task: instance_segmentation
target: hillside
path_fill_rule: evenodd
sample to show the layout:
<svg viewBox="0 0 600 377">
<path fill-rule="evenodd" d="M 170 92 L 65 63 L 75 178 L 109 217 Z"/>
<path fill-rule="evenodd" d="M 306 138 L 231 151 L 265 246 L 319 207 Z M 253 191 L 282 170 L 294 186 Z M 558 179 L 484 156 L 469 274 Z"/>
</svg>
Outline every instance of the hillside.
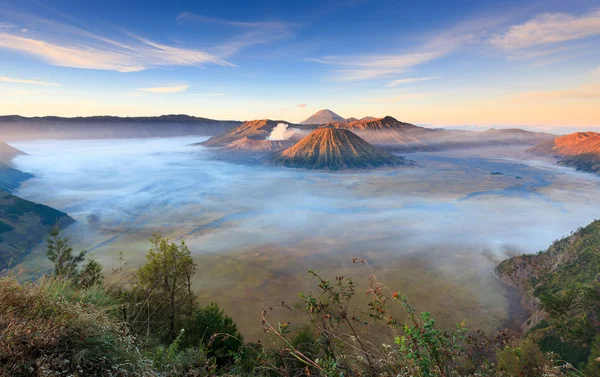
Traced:
<svg viewBox="0 0 600 377">
<path fill-rule="evenodd" d="M 0 141 L 0 163 L 10 166 L 12 166 L 12 159 L 17 156 L 21 155 L 25 155 L 26 153 L 15 148 L 5 143 Z"/>
<path fill-rule="evenodd" d="M 402 164 L 403 160 L 371 145 L 350 131 L 344 129 L 322 128 L 314 131 L 292 147 L 276 155 L 273 161 L 288 167 L 314 169 L 325 169 L 334 170 L 370 168 L 384 166 L 390 166 Z"/>
<path fill-rule="evenodd" d="M 308 118 L 301 122 L 301 124 L 310 125 L 321 125 L 330 123 L 335 122 L 341 122 L 345 119 L 332 111 L 328 109 L 324 109 L 320 110 Z"/>
<path fill-rule="evenodd" d="M 565 166 L 573 167 L 579 170 L 596 173 L 600 173 L 600 133 L 592 132 L 579 132 L 561 136 L 539 144 L 533 148 L 529 149 L 530 152 L 543 155 L 552 156 L 559 159 L 559 163 Z"/>
<path fill-rule="evenodd" d="M 23 172 L 13 168 L 12 159 L 17 156 L 27 154 L 3 142 L 0 142 L 0 191 L 11 191 L 19 187 L 22 182 L 33 177 L 31 174 Z"/>
<path fill-rule="evenodd" d="M 287 140 L 256 140 L 245 137 L 242 139 L 240 139 L 226 145 L 226 148 L 234 150 L 246 151 L 255 152 L 276 152 L 284 150 L 290 147 L 295 144 L 295 141 Z"/>
<path fill-rule="evenodd" d="M 12 260 L 12 266 L 17 263 L 37 244 L 44 241 L 50 229 L 56 224 L 64 227 L 74 222 L 73 219 L 64 213 L 50 207 L 25 200 L 4 192 L 0 192 L 0 270 L 6 268 Z"/>
<path fill-rule="evenodd" d="M 287 124 L 291 127 L 298 128 L 306 128 L 306 126 L 291 124 L 288 122 L 277 120 L 264 119 L 258 120 L 247 121 L 236 127 L 214 136 L 207 140 L 197 144 L 210 147 L 225 147 L 237 141 L 247 138 L 253 140 L 266 140 L 269 135 L 278 124 L 283 123 Z"/>
<path fill-rule="evenodd" d="M 33 175 L 21 171 L 13 168 L 7 165 L 0 163 L 0 191 L 11 191 L 19 187 L 21 183 L 33 177 Z"/>
<path fill-rule="evenodd" d="M 9 116 L 0 116 L 0 133 L 4 140 L 17 140 L 33 138 L 84 139 L 107 138 L 130 138 L 183 136 L 194 135 L 211 136 L 237 126 L 242 122 L 235 121 L 223 121 L 185 115 L 165 115 L 153 117 L 127 117 L 105 116 L 77 117 L 70 118 L 50 116 L 44 117 L 25 117 L 13 115 Z"/>
<path fill-rule="evenodd" d="M 529 331 L 528 336 L 537 342 L 543 351 L 555 351 L 567 361 L 581 368 L 590 357 L 590 349 L 595 348 L 600 352 L 600 325 L 598 321 L 600 313 L 600 221 L 595 221 L 589 225 L 554 243 L 547 250 L 534 255 L 521 255 L 502 262 L 496 269 L 498 276 L 503 282 L 520 290 L 523 294 L 523 306 L 529 310 L 531 316 L 523 325 L 524 330 Z"/>
<path fill-rule="evenodd" d="M 528 131 L 520 129 L 492 129 L 482 132 L 448 130 L 427 128 L 400 121 L 390 116 L 380 118 L 366 117 L 360 120 L 352 122 L 340 122 L 327 125 L 330 127 L 350 129 L 369 143 L 383 147 L 406 151 L 414 151 L 418 150 L 427 151 L 478 147 L 496 145 L 533 145 L 554 138 L 553 135 Z"/>
<path fill-rule="evenodd" d="M 349 122 L 344 122 L 330 123 L 328 127 L 347 129 L 355 133 L 366 141 L 372 144 L 385 147 L 400 147 L 406 150 L 419 149 L 429 149 L 425 140 L 427 135 L 435 131 L 425 128 L 416 126 L 409 123 L 402 122 L 390 116 L 380 118 L 376 118 L 366 117 L 360 120 Z"/>
</svg>

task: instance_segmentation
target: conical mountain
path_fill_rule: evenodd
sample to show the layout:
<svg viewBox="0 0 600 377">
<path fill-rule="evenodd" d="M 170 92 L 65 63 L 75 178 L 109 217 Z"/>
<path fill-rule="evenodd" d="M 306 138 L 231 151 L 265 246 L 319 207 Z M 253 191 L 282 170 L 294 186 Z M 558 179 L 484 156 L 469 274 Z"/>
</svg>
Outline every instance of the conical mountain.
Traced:
<svg viewBox="0 0 600 377">
<path fill-rule="evenodd" d="M 326 124 L 334 122 L 341 122 L 345 119 L 332 111 L 328 109 L 324 109 L 320 110 L 302 122 L 300 124 Z"/>
<path fill-rule="evenodd" d="M 276 155 L 273 161 L 288 167 L 312 169 L 327 169 L 332 170 L 359 169 L 398 165 L 404 163 L 403 159 L 395 156 L 368 143 L 352 132 L 345 129 L 321 128 L 316 130 L 301 140 L 295 145 Z"/>
</svg>

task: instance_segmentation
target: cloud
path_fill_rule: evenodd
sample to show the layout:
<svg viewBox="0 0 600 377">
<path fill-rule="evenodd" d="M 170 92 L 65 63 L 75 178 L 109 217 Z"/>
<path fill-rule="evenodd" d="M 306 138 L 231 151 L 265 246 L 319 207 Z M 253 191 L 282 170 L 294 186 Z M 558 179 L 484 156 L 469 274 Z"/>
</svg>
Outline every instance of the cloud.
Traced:
<svg viewBox="0 0 600 377">
<path fill-rule="evenodd" d="M 579 100 L 596 99 L 600 98 L 600 84 L 586 84 L 588 85 L 583 85 L 577 88 L 561 90 L 518 93 L 513 95 L 511 99 L 518 100 L 562 100 L 560 99 Z"/>
<path fill-rule="evenodd" d="M 48 86 L 52 86 L 57 87 L 61 86 L 60 84 L 56 83 L 40 81 L 35 80 L 23 79 L 17 79 L 4 76 L 0 78 L 0 82 L 16 83 L 33 85 Z"/>
<path fill-rule="evenodd" d="M 435 51 L 402 54 L 394 55 L 377 55 L 355 56 L 337 56 L 325 57 L 318 59 L 310 59 L 311 61 L 340 67 L 334 72 L 337 76 L 337 79 L 343 81 L 354 81 L 377 78 L 384 75 L 404 73 L 415 66 L 429 62 L 442 56 L 448 52 L 445 48 Z"/>
<path fill-rule="evenodd" d="M 421 82 L 439 79 L 442 77 L 438 76 L 429 76 L 427 77 L 421 77 L 409 78 L 394 80 L 385 85 L 388 87 L 392 87 L 405 84 Z"/>
<path fill-rule="evenodd" d="M 139 91 L 151 93 L 156 94 L 162 94 L 175 93 L 182 92 L 188 89 L 190 85 L 182 85 L 178 86 L 158 87 L 143 88 L 137 89 Z"/>
<path fill-rule="evenodd" d="M 307 104 L 299 104 L 297 105 L 296 106 L 296 107 L 301 108 L 305 108 L 309 105 Z"/>
<path fill-rule="evenodd" d="M 81 41 L 74 41 L 69 45 L 51 43 L 41 39 L 26 38 L 5 33 L 0 33 L 0 48 L 10 49 L 37 57 L 53 65 L 75 68 L 109 70 L 124 72 L 130 72 L 141 71 L 152 67 L 169 66 L 198 66 L 205 63 L 234 66 L 208 53 L 197 50 L 174 47 L 156 43 L 146 39 L 138 38 L 141 43 L 127 48 L 107 43 L 100 47 Z"/>
<path fill-rule="evenodd" d="M 285 22 L 278 21 L 260 22 L 248 22 L 234 21 L 198 15 L 190 12 L 183 12 L 176 17 L 177 23 L 181 25 L 206 24 L 224 25 L 231 29 L 239 30 L 239 34 L 216 47 L 219 56 L 227 57 L 233 55 L 243 48 L 259 44 L 265 44 L 289 38 L 293 35 L 293 31 L 295 25 Z"/>
<path fill-rule="evenodd" d="M 337 80 L 344 81 L 355 81 L 380 78 L 394 74 L 402 74 L 417 66 L 425 64 L 448 55 L 467 44 L 479 41 L 485 28 L 499 21 L 489 19 L 487 23 L 480 21 L 476 22 L 472 21 L 460 24 L 453 28 L 437 34 L 427 40 L 421 45 L 397 54 L 373 54 L 353 56 L 326 56 L 304 59 L 312 62 L 337 67 L 332 73 Z"/>
<path fill-rule="evenodd" d="M 547 13 L 538 15 L 532 19 L 522 24 L 513 26 L 505 33 L 496 35 L 489 39 L 489 43 L 494 46 L 506 50 L 514 50 L 580 39 L 600 35 L 600 9 L 595 9 L 578 17 L 564 13 Z"/>
<path fill-rule="evenodd" d="M 429 96 L 432 93 L 407 93 L 392 97 L 364 99 L 365 102 L 372 103 L 392 103 L 422 98 Z"/>
<path fill-rule="evenodd" d="M 213 52 L 185 46 L 181 43 L 163 43 L 151 40 L 118 28 L 116 37 L 109 37 L 86 27 L 79 27 L 27 14 L 8 12 L 4 15 L 19 21 L 19 27 L 10 27 L 12 23 L 0 23 L 0 50 L 10 50 L 29 55 L 42 60 L 52 65 L 74 68 L 108 70 L 123 72 L 132 72 L 145 70 L 150 68 L 176 66 L 201 66 L 209 64 L 225 66 L 235 66 Z"/>
</svg>

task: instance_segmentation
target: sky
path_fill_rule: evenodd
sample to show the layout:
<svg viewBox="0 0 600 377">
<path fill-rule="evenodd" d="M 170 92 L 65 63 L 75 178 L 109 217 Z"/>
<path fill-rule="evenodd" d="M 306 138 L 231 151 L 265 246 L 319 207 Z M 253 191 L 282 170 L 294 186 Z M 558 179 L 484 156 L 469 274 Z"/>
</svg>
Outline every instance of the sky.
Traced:
<svg viewBox="0 0 600 377">
<path fill-rule="evenodd" d="M 600 130 L 600 1 L 509 0 L 499 1 L 409 1 L 313 0 L 297 1 L 190 1 L 0 0 L 0 114 L 78 116 L 102 115 L 141 116 L 185 114 L 218 119 L 241 120 L 272 118 L 298 123 L 320 109 L 329 108 L 344 117 L 390 116 L 415 124 L 449 126 L 520 125 L 549 130 L 559 127 Z"/>
</svg>

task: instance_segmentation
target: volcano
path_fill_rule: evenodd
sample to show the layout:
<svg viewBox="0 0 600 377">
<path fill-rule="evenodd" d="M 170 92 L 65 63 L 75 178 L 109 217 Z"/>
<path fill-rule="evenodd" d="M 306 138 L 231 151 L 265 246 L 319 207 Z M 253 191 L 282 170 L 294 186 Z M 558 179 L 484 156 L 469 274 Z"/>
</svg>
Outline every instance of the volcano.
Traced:
<svg viewBox="0 0 600 377">
<path fill-rule="evenodd" d="M 312 169 L 342 170 L 347 169 L 365 169 L 386 166 L 391 166 L 405 164 L 404 160 L 374 146 L 368 143 L 352 132 L 346 129 L 321 128 L 316 130 L 301 140 L 295 145 L 277 154 L 274 158 L 274 162 L 288 167 Z"/>
<path fill-rule="evenodd" d="M 302 122 L 300 124 L 306 124 L 321 125 L 331 123 L 339 122 L 343 122 L 345 119 L 332 111 L 328 109 L 324 109 L 320 110 Z"/>
</svg>

